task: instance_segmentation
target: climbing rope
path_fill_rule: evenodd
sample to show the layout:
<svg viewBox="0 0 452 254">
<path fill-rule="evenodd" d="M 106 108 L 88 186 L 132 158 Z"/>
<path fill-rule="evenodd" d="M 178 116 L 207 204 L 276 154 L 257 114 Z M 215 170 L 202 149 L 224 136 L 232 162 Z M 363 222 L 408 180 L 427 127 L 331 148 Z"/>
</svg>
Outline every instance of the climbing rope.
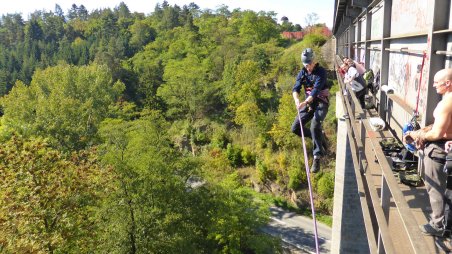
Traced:
<svg viewBox="0 0 452 254">
<path fill-rule="evenodd" d="M 316 249 L 316 253 L 319 254 L 318 234 L 317 227 L 315 211 L 313 199 L 313 195 L 310 178 L 310 172 L 306 147 L 304 134 L 303 127 L 300 115 L 298 108 L 297 109 L 298 115 L 301 133 L 301 137 L 303 146 L 304 157 L 306 172 L 309 191 L 312 215 L 314 226 L 315 239 Z"/>
<path fill-rule="evenodd" d="M 422 62 L 420 70 L 420 75 L 418 85 L 417 97 L 416 102 L 416 107 L 413 113 L 413 115 L 410 121 L 403 126 L 402 131 L 402 136 L 405 136 L 408 132 L 413 131 L 419 130 L 420 126 L 418 122 L 419 113 L 418 109 L 419 109 L 420 94 L 422 81 L 424 64 L 425 64 L 426 53 L 424 50 L 423 55 Z M 409 144 L 405 144 L 406 149 L 412 153 L 415 153 L 417 149 L 414 143 L 407 143 Z"/>
</svg>

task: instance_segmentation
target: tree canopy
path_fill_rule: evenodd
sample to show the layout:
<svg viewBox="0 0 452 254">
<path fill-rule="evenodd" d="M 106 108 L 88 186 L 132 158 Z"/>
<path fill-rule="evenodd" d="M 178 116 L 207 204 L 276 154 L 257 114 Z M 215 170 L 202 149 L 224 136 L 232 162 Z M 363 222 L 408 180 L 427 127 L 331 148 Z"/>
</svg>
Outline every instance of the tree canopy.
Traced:
<svg viewBox="0 0 452 254">
<path fill-rule="evenodd" d="M 281 251 L 279 239 L 264 234 L 261 229 L 269 220 L 268 204 L 259 198 L 251 187 L 271 194 L 274 185 L 279 186 L 277 195 L 285 197 L 295 192 L 305 205 L 306 177 L 300 170 L 303 165 L 296 137 L 290 133 L 289 127 L 296 113 L 290 95 L 295 76 L 300 69 L 299 52 L 306 47 L 312 47 L 318 54 L 320 45 L 328 39 L 317 29 L 311 29 L 305 41 L 297 42 L 282 38 L 280 31 L 299 30 L 285 18 L 279 25 L 273 12 L 257 12 L 220 6 L 217 10 L 203 9 L 194 3 L 180 7 L 164 1 L 156 5 L 153 14 L 132 13 L 123 1 L 113 9 L 100 9 L 89 12 L 85 6 L 73 4 L 66 14 L 57 4 L 54 11 L 35 11 L 25 21 L 20 14 L 8 14 L 0 17 L 0 139 L 3 143 L 0 155 L 0 253 L 15 253 L 227 253 L 277 253 Z M 324 213 L 331 214 L 331 172 L 314 179 L 319 190 L 316 205 Z"/>
</svg>

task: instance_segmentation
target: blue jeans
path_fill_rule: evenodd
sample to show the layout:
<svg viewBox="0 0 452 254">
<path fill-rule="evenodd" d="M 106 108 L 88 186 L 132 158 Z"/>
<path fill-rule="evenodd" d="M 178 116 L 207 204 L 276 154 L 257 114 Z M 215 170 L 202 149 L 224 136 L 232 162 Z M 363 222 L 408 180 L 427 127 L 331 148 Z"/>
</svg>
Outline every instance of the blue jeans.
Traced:
<svg viewBox="0 0 452 254">
<path fill-rule="evenodd" d="M 303 125 L 303 130 L 304 136 L 312 138 L 314 146 L 313 155 L 316 156 L 320 156 L 324 155 L 323 146 L 322 147 L 323 142 L 322 123 L 326 116 L 328 111 L 328 104 L 321 102 L 317 102 L 314 108 L 310 109 L 309 107 L 305 107 L 299 110 L 300 117 Z M 291 128 L 293 133 L 301 137 L 301 132 L 299 118 L 297 114 Z M 306 123 L 311 121 L 310 129 L 306 129 Z"/>
</svg>

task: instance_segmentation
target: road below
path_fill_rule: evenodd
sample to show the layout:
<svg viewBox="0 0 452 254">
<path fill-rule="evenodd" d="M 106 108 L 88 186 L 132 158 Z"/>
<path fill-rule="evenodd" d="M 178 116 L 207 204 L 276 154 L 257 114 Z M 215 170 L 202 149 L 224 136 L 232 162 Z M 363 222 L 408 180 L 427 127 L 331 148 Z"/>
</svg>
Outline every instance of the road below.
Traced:
<svg viewBox="0 0 452 254">
<path fill-rule="evenodd" d="M 316 253 L 315 237 L 314 230 L 314 225 L 311 217 L 300 216 L 293 212 L 289 212 L 277 207 L 271 207 L 270 209 L 272 214 L 270 223 L 264 229 L 265 232 L 272 235 L 280 237 L 283 242 L 302 253 Z M 331 228 L 321 223 L 317 222 L 317 228 L 319 240 L 318 239 L 320 253 L 330 253 L 331 243 Z"/>
</svg>

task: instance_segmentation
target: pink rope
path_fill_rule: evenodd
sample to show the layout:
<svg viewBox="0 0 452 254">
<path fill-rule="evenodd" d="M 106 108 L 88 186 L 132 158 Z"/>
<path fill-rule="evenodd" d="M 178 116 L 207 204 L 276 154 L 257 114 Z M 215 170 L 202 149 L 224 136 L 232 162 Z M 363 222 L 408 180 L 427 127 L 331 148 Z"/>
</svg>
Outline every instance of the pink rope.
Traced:
<svg viewBox="0 0 452 254">
<path fill-rule="evenodd" d="M 303 127 L 300 115 L 298 108 L 297 109 L 300 126 L 303 148 L 305 165 L 308 184 L 309 191 L 310 195 L 310 199 L 312 215 L 314 226 L 315 239 L 316 249 L 316 253 L 319 254 L 319 250 L 318 235 L 316 219 L 314 204 L 313 195 L 310 178 L 310 171 L 308 163 L 308 157 L 306 149 L 305 139 L 304 134 Z"/>
</svg>

